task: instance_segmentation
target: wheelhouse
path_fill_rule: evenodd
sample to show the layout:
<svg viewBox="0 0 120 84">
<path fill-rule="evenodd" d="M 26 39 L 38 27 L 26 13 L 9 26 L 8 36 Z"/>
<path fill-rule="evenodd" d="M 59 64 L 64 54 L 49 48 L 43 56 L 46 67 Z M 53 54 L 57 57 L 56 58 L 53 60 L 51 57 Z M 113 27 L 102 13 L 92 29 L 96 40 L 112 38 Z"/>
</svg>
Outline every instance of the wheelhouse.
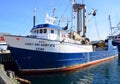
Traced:
<svg viewBox="0 0 120 84">
<path fill-rule="evenodd" d="M 66 31 L 61 28 L 61 27 L 50 24 L 40 24 L 35 26 L 34 26 L 31 31 L 32 35 L 34 35 L 38 38 L 48 39 L 53 40 L 60 40 L 61 37 L 62 39 L 62 36 L 66 34 Z"/>
</svg>

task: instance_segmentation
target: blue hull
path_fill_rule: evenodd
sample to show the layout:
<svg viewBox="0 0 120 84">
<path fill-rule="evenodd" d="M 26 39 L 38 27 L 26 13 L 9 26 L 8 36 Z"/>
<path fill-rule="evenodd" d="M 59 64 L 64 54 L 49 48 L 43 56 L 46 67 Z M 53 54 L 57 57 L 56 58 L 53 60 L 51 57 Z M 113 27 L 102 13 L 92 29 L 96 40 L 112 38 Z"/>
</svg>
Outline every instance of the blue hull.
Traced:
<svg viewBox="0 0 120 84">
<path fill-rule="evenodd" d="M 103 59 L 108 58 L 112 56 L 114 56 L 118 54 L 117 48 L 113 50 L 109 51 L 101 51 L 97 52 L 83 53 L 58 53 L 44 52 L 38 51 L 28 50 L 16 48 L 10 47 L 9 48 L 11 51 L 12 56 L 14 57 L 16 61 L 20 71 L 25 71 L 23 70 L 29 71 L 33 70 L 33 71 L 37 70 L 35 71 L 41 71 L 48 70 L 46 71 L 57 69 L 64 69 L 64 68 L 78 65 L 87 63 L 88 61 L 90 62 Z"/>
</svg>

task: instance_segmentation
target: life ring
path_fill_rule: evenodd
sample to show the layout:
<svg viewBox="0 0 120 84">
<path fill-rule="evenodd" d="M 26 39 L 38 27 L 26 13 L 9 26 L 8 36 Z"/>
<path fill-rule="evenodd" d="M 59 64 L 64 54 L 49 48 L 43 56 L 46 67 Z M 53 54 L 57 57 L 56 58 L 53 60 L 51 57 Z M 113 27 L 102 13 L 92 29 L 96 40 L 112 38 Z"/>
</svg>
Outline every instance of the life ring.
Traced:
<svg viewBox="0 0 120 84">
<path fill-rule="evenodd" d="M 66 38 L 66 35 L 64 34 L 61 35 L 63 36 L 61 37 Z"/>
<path fill-rule="evenodd" d="M 0 36 L 0 41 L 5 41 L 5 40 L 3 36 Z"/>
<path fill-rule="evenodd" d="M 120 42 L 120 38 L 118 38 L 118 42 Z"/>
</svg>

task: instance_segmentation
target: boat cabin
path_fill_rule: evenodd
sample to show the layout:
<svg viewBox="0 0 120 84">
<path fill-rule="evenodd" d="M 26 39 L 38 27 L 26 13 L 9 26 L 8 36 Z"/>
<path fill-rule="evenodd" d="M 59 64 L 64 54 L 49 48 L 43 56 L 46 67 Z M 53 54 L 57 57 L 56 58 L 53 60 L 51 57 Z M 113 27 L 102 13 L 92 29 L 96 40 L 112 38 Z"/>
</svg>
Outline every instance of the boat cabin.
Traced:
<svg viewBox="0 0 120 84">
<path fill-rule="evenodd" d="M 66 35 L 67 31 L 63 30 L 62 27 L 57 26 L 50 24 L 40 24 L 35 26 L 34 26 L 31 31 L 32 35 L 37 36 L 35 37 L 40 38 L 52 40 L 59 40 L 65 37 L 66 37 Z"/>
<path fill-rule="evenodd" d="M 113 39 L 115 41 L 119 41 L 120 43 L 120 35 L 116 35 L 112 36 L 108 36 L 109 39 Z"/>
</svg>

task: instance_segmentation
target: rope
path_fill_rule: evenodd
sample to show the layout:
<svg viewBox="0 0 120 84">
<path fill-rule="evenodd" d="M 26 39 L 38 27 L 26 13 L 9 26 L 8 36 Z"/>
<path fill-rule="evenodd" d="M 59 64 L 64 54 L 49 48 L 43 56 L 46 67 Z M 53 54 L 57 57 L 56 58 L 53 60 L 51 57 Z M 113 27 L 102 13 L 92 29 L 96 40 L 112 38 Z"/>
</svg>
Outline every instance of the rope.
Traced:
<svg viewBox="0 0 120 84">
<path fill-rule="evenodd" d="M 98 29 L 97 22 L 95 16 L 94 17 L 94 24 L 96 29 L 97 35 L 98 40 L 100 40 L 99 30 Z"/>
<path fill-rule="evenodd" d="M 63 15 L 64 17 L 64 15 L 67 11 L 70 6 L 69 2 L 66 6 L 66 7 L 61 17 L 60 18 L 61 20 Z"/>
<path fill-rule="evenodd" d="M 70 3 L 68 2 L 65 8 L 65 9 L 61 15 L 60 19 L 59 17 L 58 25 L 60 26 L 62 23 L 62 26 L 71 21 L 68 20 L 68 17 L 65 18 L 64 16 L 66 12 L 67 13 L 69 6 L 70 8 Z"/>
</svg>

